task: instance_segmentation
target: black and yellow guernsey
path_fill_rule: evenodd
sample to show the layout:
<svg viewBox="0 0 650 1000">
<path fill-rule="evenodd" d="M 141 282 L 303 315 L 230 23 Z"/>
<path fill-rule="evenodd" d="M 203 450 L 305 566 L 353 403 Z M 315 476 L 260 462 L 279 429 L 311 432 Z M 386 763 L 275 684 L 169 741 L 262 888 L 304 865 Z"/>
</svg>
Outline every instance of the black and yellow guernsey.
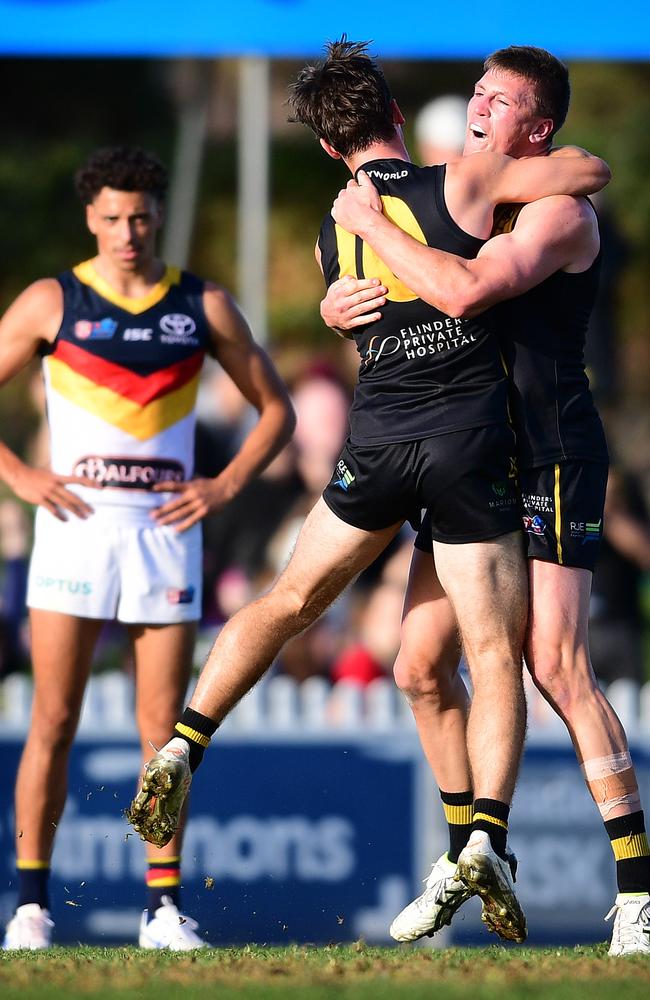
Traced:
<svg viewBox="0 0 650 1000">
<path fill-rule="evenodd" d="M 380 278 L 389 291 L 381 319 L 353 332 L 360 359 L 359 377 L 350 414 L 350 441 L 359 446 L 401 442 L 507 422 L 507 381 L 496 337 L 492 310 L 472 320 L 453 319 L 422 300 L 394 276 L 366 242 L 339 227 L 329 214 L 324 220 L 318 237 L 323 273 L 328 286 L 342 276 Z M 423 244 L 470 259 L 475 257 L 485 242 L 464 232 L 449 215 L 444 198 L 445 165 L 422 167 L 397 159 L 367 161 L 363 166 L 381 196 L 386 217 Z"/>
<path fill-rule="evenodd" d="M 501 304 L 495 310 L 501 347 L 511 380 L 511 412 L 517 439 L 518 466 L 522 469 L 535 468 L 567 460 L 608 462 L 605 434 L 590 391 L 584 360 L 585 343 L 589 318 L 597 293 L 601 259 L 599 254 L 591 266 L 581 273 L 557 272 L 524 294 Z M 495 213 L 494 234 L 512 231 L 523 206 L 499 206 Z"/>
</svg>

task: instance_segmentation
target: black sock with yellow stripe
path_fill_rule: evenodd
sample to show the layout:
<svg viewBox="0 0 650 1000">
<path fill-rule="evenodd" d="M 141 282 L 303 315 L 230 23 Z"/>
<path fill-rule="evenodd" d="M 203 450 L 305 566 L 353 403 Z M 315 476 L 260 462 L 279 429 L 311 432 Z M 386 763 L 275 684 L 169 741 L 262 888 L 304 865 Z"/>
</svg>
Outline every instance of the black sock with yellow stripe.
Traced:
<svg viewBox="0 0 650 1000">
<path fill-rule="evenodd" d="M 189 744 L 189 761 L 190 769 L 193 774 L 201 762 L 205 751 L 210 742 L 212 736 L 217 728 L 217 724 L 210 718 L 190 708 L 186 708 L 175 727 L 174 735 L 179 736 Z"/>
<path fill-rule="evenodd" d="M 506 861 L 506 847 L 510 806 L 503 802 L 487 798 L 475 799 L 472 830 L 480 830 L 485 832 L 489 835 L 492 848 L 502 859 Z"/>
<path fill-rule="evenodd" d="M 472 827 L 473 815 L 473 792 L 448 793 L 441 790 L 440 794 L 449 830 L 449 842 L 448 859 L 453 863 L 457 862 L 460 853 L 468 841 Z"/>
<path fill-rule="evenodd" d="M 609 837 L 616 862 L 617 885 L 619 893 L 650 893 L 650 850 L 644 820 L 644 814 L 641 810 L 630 814 L 605 821 L 604 825 Z"/>
<path fill-rule="evenodd" d="M 18 897 L 17 906 L 35 902 L 44 909 L 49 909 L 49 889 L 50 863 L 46 860 L 26 860 L 18 859 L 16 863 L 18 887 Z"/>
</svg>

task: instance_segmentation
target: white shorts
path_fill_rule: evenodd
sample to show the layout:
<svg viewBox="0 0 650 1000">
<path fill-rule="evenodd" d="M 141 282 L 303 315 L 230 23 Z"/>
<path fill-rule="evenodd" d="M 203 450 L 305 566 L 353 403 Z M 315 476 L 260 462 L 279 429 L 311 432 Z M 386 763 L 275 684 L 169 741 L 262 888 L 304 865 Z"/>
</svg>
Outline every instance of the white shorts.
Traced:
<svg viewBox="0 0 650 1000">
<path fill-rule="evenodd" d="M 94 513 L 84 520 L 69 513 L 67 522 L 60 521 L 43 508 L 38 508 L 35 523 L 35 538 L 29 573 L 27 603 L 31 608 L 57 611 L 77 617 L 118 621 L 134 624 L 169 624 L 197 620 L 201 613 L 202 535 L 200 523 L 179 534 L 173 527 L 154 525 L 146 509 L 96 505 Z"/>
</svg>

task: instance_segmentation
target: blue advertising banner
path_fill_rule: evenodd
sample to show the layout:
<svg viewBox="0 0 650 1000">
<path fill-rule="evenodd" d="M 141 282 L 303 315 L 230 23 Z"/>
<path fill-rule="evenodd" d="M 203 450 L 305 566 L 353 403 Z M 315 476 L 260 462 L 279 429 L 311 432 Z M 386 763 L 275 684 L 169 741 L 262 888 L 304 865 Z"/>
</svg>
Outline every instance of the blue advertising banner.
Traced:
<svg viewBox="0 0 650 1000">
<path fill-rule="evenodd" d="M 492 5 L 433 5 L 423 0 L 412 0 L 408 7 L 398 9 L 388 0 L 352 4 L 338 0 L 323 4 L 318 0 L 245 0 L 227 5 L 211 0 L 187 0 L 181 6 L 173 0 L 46 0 L 0 0 L 0 51 L 7 54 L 137 56 L 204 56 L 259 55 L 300 58 L 318 53 L 326 40 L 336 38 L 345 32 L 352 39 L 372 40 L 373 50 L 384 58 L 480 58 L 493 49 L 513 43 L 543 45 L 563 57 L 645 59 L 650 53 L 647 4 L 640 0 L 623 0 L 613 13 L 611 4 L 596 0 L 569 5 L 552 0 L 544 6 L 543 17 L 534 5 L 525 6 L 515 0 L 503 0 L 496 14 Z"/>
<path fill-rule="evenodd" d="M 258 738 L 223 733 L 195 777 L 191 813 L 183 853 L 183 905 L 212 944 L 367 941 L 390 944 L 388 928 L 395 914 L 421 890 L 432 861 L 446 849 L 446 827 L 434 785 L 412 732 Z M 509 841 L 519 860 L 517 891 L 527 916 L 530 945 L 604 942 L 612 930 L 603 920 L 616 895 L 613 856 L 599 816 L 587 792 L 568 740 L 546 744 L 533 741 L 528 745 L 511 817 Z M 144 901 L 144 847 L 121 816 L 132 795 L 140 763 L 135 741 L 80 738 L 72 753 L 68 803 L 58 832 L 53 861 L 52 904 L 57 943 L 130 943 L 135 942 Z M 21 747 L 19 737 L 1 740 L 5 779 L 0 787 L 0 924 L 10 917 L 16 902 L 12 785 Z M 472 900 L 458 912 L 450 929 L 437 937 L 436 943 L 464 945 L 494 943 L 481 923 L 479 900 Z M 650 802 L 650 747 L 632 748 L 643 798 Z"/>
<path fill-rule="evenodd" d="M 415 822 L 416 766 L 411 742 L 368 740 L 356 742 L 299 743 L 225 743 L 210 750 L 194 781 L 191 819 L 183 851 L 183 904 L 212 944 L 351 941 L 362 936 L 368 940 L 385 939 L 390 919 L 411 897 L 417 854 Z M 134 942 L 144 903 L 144 846 L 120 815 L 132 797 L 140 762 L 137 746 L 121 742 L 79 741 L 72 753 L 68 802 L 57 836 L 52 869 L 52 911 L 58 943 Z M 20 753 L 19 743 L 3 743 L 3 757 L 10 780 L 3 783 L 0 805 L 0 919 L 8 919 L 15 904 L 15 885 L 11 774 Z"/>
</svg>

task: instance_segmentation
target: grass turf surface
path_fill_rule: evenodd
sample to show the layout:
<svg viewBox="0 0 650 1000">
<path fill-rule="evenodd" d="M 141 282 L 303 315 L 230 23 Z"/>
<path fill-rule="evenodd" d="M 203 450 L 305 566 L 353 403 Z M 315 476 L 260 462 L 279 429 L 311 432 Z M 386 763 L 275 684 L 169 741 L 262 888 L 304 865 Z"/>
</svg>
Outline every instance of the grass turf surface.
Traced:
<svg viewBox="0 0 650 1000">
<path fill-rule="evenodd" d="M 378 948 L 359 943 L 349 946 L 224 948 L 192 955 L 142 951 L 135 948 L 56 948 L 46 953 L 0 953 L 0 996 L 5 1000 L 83 996 L 129 1000 L 160 1000 L 175 995 L 187 1000 L 254 998 L 316 1000 L 333 997 L 355 1000 L 415 1000 L 434 997 L 438 1000 L 515 1000 L 546 998 L 557 1000 L 621 1000 L 646 1000 L 650 995 L 650 958 L 639 956 L 609 960 L 605 945 L 567 949 L 504 949 L 497 946 L 483 949 L 458 949 Z"/>
</svg>

